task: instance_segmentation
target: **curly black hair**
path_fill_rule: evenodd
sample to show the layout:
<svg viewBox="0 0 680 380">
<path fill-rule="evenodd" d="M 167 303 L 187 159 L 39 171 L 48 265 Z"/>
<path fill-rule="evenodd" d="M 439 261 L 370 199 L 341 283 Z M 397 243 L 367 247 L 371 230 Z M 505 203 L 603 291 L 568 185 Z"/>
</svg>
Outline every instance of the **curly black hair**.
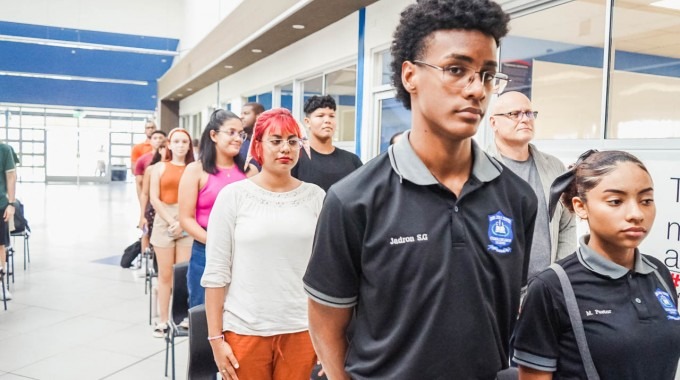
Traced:
<svg viewBox="0 0 680 380">
<path fill-rule="evenodd" d="M 477 30 L 494 38 L 497 44 L 508 32 L 509 15 L 504 12 L 498 4 L 491 0 L 418 0 L 418 2 L 407 7 L 401 14 L 400 22 L 393 36 L 391 47 L 392 60 L 391 64 L 392 72 L 392 83 L 396 90 L 396 98 L 400 100 L 407 109 L 411 109 L 410 93 L 403 86 L 401 76 L 401 69 L 403 61 L 412 61 L 422 57 L 426 46 L 426 39 L 435 31 L 452 29 Z"/>
<path fill-rule="evenodd" d="M 307 99 L 304 105 L 303 109 L 306 116 L 308 116 L 316 110 L 320 108 L 329 108 L 335 111 L 336 109 L 336 103 L 333 97 L 329 95 L 319 96 L 315 95 Z"/>
</svg>

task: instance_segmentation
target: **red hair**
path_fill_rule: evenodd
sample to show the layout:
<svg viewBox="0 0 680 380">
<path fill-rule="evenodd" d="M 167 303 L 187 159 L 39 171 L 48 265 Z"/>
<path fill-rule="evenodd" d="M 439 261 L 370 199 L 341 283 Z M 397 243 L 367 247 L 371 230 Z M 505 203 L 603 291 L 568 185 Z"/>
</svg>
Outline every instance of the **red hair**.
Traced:
<svg viewBox="0 0 680 380">
<path fill-rule="evenodd" d="M 167 139 L 168 143 L 166 144 L 168 145 L 165 153 L 165 157 L 163 157 L 163 161 L 171 161 L 173 157 L 172 155 L 172 151 L 169 146 L 173 135 L 178 132 L 185 133 L 189 141 L 189 149 L 186 155 L 184 160 L 185 164 L 189 164 L 195 160 L 193 153 L 193 148 L 192 139 L 188 131 L 182 128 L 173 128 L 169 133 Z"/>
<path fill-rule="evenodd" d="M 262 141 L 263 137 L 267 134 L 275 134 L 287 137 L 292 134 L 302 139 L 302 134 L 299 125 L 290 112 L 290 111 L 284 108 L 276 108 L 262 113 L 257 117 L 253 133 L 250 149 L 250 156 L 260 165 L 262 165 L 263 150 Z"/>
</svg>

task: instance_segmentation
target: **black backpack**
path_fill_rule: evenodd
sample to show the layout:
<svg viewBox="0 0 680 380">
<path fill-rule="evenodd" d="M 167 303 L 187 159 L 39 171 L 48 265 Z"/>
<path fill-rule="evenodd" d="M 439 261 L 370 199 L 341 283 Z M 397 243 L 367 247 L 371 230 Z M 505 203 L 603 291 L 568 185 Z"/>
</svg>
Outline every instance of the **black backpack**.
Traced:
<svg viewBox="0 0 680 380">
<path fill-rule="evenodd" d="M 131 267 L 134 261 L 141 252 L 141 240 L 137 240 L 125 249 L 120 262 L 121 267 L 126 268 L 126 269 Z"/>
<path fill-rule="evenodd" d="M 24 205 L 17 199 L 15 202 L 14 226 L 15 228 L 10 234 L 20 234 L 26 231 L 29 232 L 31 231 L 27 221 L 24 216 Z"/>
</svg>

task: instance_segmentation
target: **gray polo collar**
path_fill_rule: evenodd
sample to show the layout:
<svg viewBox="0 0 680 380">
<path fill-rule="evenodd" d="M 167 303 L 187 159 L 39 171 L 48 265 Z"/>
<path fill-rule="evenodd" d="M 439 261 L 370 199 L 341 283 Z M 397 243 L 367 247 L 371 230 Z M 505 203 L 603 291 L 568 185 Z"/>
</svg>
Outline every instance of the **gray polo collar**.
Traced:
<svg viewBox="0 0 680 380">
<path fill-rule="evenodd" d="M 412 147 L 409 140 L 410 135 L 410 131 L 406 131 L 401 139 L 395 144 L 389 147 L 388 152 L 392 168 L 400 177 L 418 185 L 425 186 L 439 183 L 415 152 Z M 474 140 L 471 139 L 473 159 L 472 175 L 482 182 L 488 182 L 499 176 L 502 171 L 501 165 L 488 156 L 477 144 Z"/>
<path fill-rule="evenodd" d="M 619 265 L 605 258 L 593 250 L 587 244 L 591 235 L 585 235 L 580 238 L 580 246 L 577 252 L 577 256 L 582 265 L 592 271 L 601 275 L 609 277 L 613 279 L 618 279 L 626 275 L 629 271 L 629 269 Z M 638 249 L 635 249 L 635 262 L 633 271 L 640 274 L 651 274 L 656 268 L 654 265 L 645 259 Z"/>
</svg>

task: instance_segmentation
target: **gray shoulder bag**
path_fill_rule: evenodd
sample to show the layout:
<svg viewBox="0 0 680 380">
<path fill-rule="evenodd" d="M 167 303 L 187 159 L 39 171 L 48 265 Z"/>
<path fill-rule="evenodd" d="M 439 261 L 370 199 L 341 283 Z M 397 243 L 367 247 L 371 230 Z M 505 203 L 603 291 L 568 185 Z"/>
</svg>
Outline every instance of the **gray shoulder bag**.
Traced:
<svg viewBox="0 0 680 380">
<path fill-rule="evenodd" d="M 584 331 L 581 316 L 571 284 L 564 270 L 560 265 L 554 263 L 549 267 L 556 273 L 559 278 L 572 327 L 588 380 L 600 380 L 595 367 L 589 350 Z"/>
</svg>

